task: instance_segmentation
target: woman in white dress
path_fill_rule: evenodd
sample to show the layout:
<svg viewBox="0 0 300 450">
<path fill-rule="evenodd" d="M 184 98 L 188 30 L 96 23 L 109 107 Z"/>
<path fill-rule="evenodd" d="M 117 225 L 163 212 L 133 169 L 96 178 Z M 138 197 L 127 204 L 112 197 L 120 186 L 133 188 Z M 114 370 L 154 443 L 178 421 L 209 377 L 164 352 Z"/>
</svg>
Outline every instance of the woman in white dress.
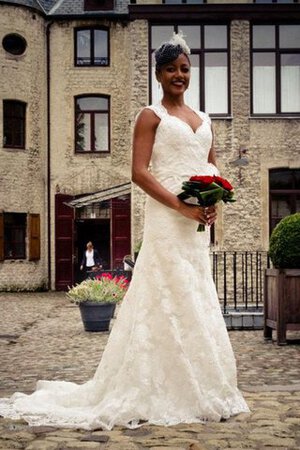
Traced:
<svg viewBox="0 0 300 450">
<path fill-rule="evenodd" d="M 184 102 L 184 93 L 189 86 L 190 72 L 189 50 L 182 37 L 175 35 L 170 42 L 163 45 L 156 51 L 157 77 L 163 88 L 164 96 L 160 104 L 143 109 L 137 118 L 134 135 L 133 152 L 133 179 L 148 195 L 146 206 L 143 244 L 138 257 L 130 287 L 122 303 L 98 368 L 93 378 L 83 385 L 61 381 L 39 381 L 35 392 L 29 396 L 19 393 L 0 401 L 0 414 L 12 418 L 22 417 L 33 425 L 48 424 L 62 427 L 103 428 L 110 429 L 117 425 L 134 428 L 144 423 L 168 426 L 174 424 L 221 420 L 249 410 L 237 386 L 236 364 L 210 270 L 208 230 L 200 233 L 196 231 L 198 221 L 209 226 L 216 218 L 215 208 L 206 209 L 184 203 L 176 197 L 181 190 L 182 182 L 192 175 L 217 175 L 210 119 L 205 113 L 192 110 Z M 147 169 L 151 161 L 151 172 Z"/>
</svg>

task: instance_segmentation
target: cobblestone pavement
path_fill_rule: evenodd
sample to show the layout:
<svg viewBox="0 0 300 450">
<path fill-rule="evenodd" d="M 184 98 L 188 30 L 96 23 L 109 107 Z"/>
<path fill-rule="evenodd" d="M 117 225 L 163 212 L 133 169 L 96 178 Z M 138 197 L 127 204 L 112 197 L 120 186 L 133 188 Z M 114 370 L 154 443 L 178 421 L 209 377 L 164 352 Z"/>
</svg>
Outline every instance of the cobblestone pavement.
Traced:
<svg viewBox="0 0 300 450">
<path fill-rule="evenodd" d="M 181 425 L 170 427 L 146 426 L 133 430 L 117 427 L 112 431 L 99 430 L 92 432 L 44 427 L 30 427 L 23 421 L 0 419 L 0 449 L 53 450 L 83 450 L 87 449 L 104 450 L 174 450 L 259 449 L 300 449 L 300 336 L 296 334 L 290 336 L 299 340 L 281 348 L 273 342 L 264 342 L 262 331 L 230 331 L 230 337 L 237 360 L 240 387 L 251 409 L 251 414 L 242 414 L 220 423 Z M 33 391 L 37 379 L 61 379 L 79 382 L 84 382 L 92 376 L 97 366 L 109 333 L 84 333 L 77 307 L 69 303 L 64 293 L 8 294 L 1 293 L 0 298 L 0 397 L 8 396 L 17 391 L 29 393 Z"/>
</svg>

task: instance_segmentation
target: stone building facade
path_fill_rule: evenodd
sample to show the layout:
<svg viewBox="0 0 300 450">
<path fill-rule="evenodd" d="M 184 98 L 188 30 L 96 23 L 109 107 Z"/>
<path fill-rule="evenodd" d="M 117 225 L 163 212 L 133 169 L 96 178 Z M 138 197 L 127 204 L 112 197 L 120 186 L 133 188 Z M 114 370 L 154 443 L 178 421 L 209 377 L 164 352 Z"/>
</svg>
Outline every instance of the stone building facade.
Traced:
<svg viewBox="0 0 300 450">
<path fill-rule="evenodd" d="M 208 111 L 212 117 L 220 172 L 235 185 L 237 203 L 220 207 L 212 248 L 218 250 L 267 250 L 271 225 L 282 216 L 300 209 L 300 141 L 299 136 L 300 92 L 297 88 L 297 75 L 300 81 L 300 6 L 296 1 L 289 4 L 255 4 L 251 1 L 229 2 L 208 1 L 202 4 L 173 4 L 168 2 L 139 0 L 131 5 L 126 1 L 54 1 L 29 2 L 25 1 L 0 2 L 1 40 L 0 56 L 1 66 L 0 141 L 0 289 L 35 289 L 47 287 L 63 289 L 79 278 L 78 269 L 85 241 L 92 239 L 103 251 L 108 269 L 120 265 L 125 254 L 130 253 L 142 238 L 144 194 L 137 188 L 130 185 L 131 136 L 136 113 L 155 97 L 154 84 L 151 80 L 151 50 L 156 32 L 180 28 L 204 36 L 227 30 L 228 41 L 212 51 L 222 62 L 226 54 L 226 111 Z M 255 89 L 264 89 L 256 84 L 255 52 L 277 63 L 270 80 L 276 79 L 277 110 L 271 111 L 267 99 L 257 114 L 254 103 Z M 214 95 L 200 72 L 212 67 L 202 65 L 207 51 L 200 46 L 194 49 L 195 58 L 199 58 L 200 101 Z M 279 76 L 294 87 L 294 102 L 289 110 L 284 110 Z M 7 143 L 5 134 L 15 119 L 26 127 L 20 129 L 25 143 Z M 255 33 L 274 33 L 274 47 L 254 48 Z M 5 38 L 10 35 L 22 37 L 26 42 L 26 50 L 16 55 L 14 40 L 6 42 Z M 17 101 L 25 106 L 26 116 L 21 119 L 12 114 L 10 101 Z M 292 75 L 283 73 L 279 60 L 292 53 Z M 273 62 L 264 65 L 257 63 L 269 77 Z M 280 46 L 281 33 L 286 36 L 288 48 Z M 212 66 L 223 66 L 212 57 Z M 273 192 L 270 182 L 272 169 L 274 181 Z M 10 139 L 21 139 L 16 131 Z M 91 53 L 85 53 L 87 41 Z M 283 182 L 292 178 L 293 185 Z"/>
</svg>

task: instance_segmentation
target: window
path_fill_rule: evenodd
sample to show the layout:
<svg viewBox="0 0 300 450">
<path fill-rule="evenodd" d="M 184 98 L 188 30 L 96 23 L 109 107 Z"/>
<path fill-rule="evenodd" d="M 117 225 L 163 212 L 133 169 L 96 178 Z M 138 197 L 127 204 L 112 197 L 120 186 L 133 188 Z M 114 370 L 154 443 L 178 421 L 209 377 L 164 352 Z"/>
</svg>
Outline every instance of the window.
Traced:
<svg viewBox="0 0 300 450">
<path fill-rule="evenodd" d="M 254 3 L 298 3 L 298 0 L 254 0 Z"/>
<path fill-rule="evenodd" d="M 25 148 L 25 124 L 26 108 L 26 104 L 22 102 L 13 100 L 3 100 L 3 131 L 4 141 L 3 143 L 4 147 L 19 148 Z"/>
<path fill-rule="evenodd" d="M 108 45 L 109 39 L 109 33 L 107 29 L 99 28 L 85 28 L 81 29 L 75 29 L 75 66 L 109 66 L 109 49 Z"/>
<path fill-rule="evenodd" d="M 186 102 L 192 107 L 203 110 L 215 116 L 223 116 L 229 114 L 230 109 L 228 92 L 229 88 L 229 31 L 227 25 L 178 25 L 174 26 L 152 26 L 151 31 L 152 78 L 152 103 L 156 103 L 160 100 L 162 93 L 155 76 L 155 71 L 154 50 L 160 46 L 162 42 L 168 41 L 172 35 L 173 31 L 183 30 L 182 31 L 191 50 L 190 60 L 192 65 L 190 86 L 185 95 Z"/>
<path fill-rule="evenodd" d="M 252 25 L 252 114 L 300 114 L 300 25 Z"/>
<path fill-rule="evenodd" d="M 94 11 L 113 10 L 114 8 L 114 0 L 84 0 L 84 11 Z"/>
<path fill-rule="evenodd" d="M 26 234 L 26 214 L 20 213 L 4 213 L 4 259 L 24 259 L 26 256 L 26 240 L 25 242 Z"/>
<path fill-rule="evenodd" d="M 166 4 L 201 4 L 206 3 L 206 0 L 163 0 L 163 3 Z"/>
<path fill-rule="evenodd" d="M 110 113 L 109 98 L 105 96 L 80 96 L 75 99 L 75 132 L 76 152 L 109 152 L 109 133 Z"/>
<path fill-rule="evenodd" d="M 11 54 L 14 55 L 20 56 L 21 55 L 25 52 L 27 46 L 27 42 L 26 41 L 21 35 L 13 33 L 12 33 L 5 36 L 2 41 L 2 45 L 5 50 L 6 51 Z"/>
<path fill-rule="evenodd" d="M 271 169 L 269 175 L 270 205 L 270 234 L 281 219 L 286 216 L 300 211 L 300 169 Z"/>
</svg>

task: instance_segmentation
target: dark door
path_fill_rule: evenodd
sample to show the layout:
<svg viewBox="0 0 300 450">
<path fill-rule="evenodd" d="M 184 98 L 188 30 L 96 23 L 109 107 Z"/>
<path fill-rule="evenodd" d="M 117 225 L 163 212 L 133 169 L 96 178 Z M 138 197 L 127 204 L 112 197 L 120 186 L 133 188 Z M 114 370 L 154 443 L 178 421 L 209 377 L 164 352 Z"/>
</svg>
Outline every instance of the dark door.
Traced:
<svg viewBox="0 0 300 450">
<path fill-rule="evenodd" d="M 103 261 L 103 269 L 110 269 L 110 219 L 78 219 L 75 223 L 76 232 L 75 245 L 75 265 L 74 269 L 75 275 L 75 282 L 79 282 L 84 279 L 85 273 L 80 271 L 80 267 L 84 252 L 86 249 L 86 245 L 89 240 L 93 243 L 94 248 L 98 250 L 100 256 Z"/>
<path fill-rule="evenodd" d="M 130 254 L 131 250 L 130 231 L 130 195 L 114 198 L 111 200 L 112 204 L 111 226 L 112 246 L 112 268 L 123 268 L 123 260 L 124 256 Z"/>
<path fill-rule="evenodd" d="M 56 194 L 55 199 L 55 276 L 55 286 L 56 290 L 65 290 L 74 283 L 73 270 L 73 237 L 74 215 L 74 209 L 64 203 L 69 201 L 74 197 L 63 194 Z"/>
</svg>

